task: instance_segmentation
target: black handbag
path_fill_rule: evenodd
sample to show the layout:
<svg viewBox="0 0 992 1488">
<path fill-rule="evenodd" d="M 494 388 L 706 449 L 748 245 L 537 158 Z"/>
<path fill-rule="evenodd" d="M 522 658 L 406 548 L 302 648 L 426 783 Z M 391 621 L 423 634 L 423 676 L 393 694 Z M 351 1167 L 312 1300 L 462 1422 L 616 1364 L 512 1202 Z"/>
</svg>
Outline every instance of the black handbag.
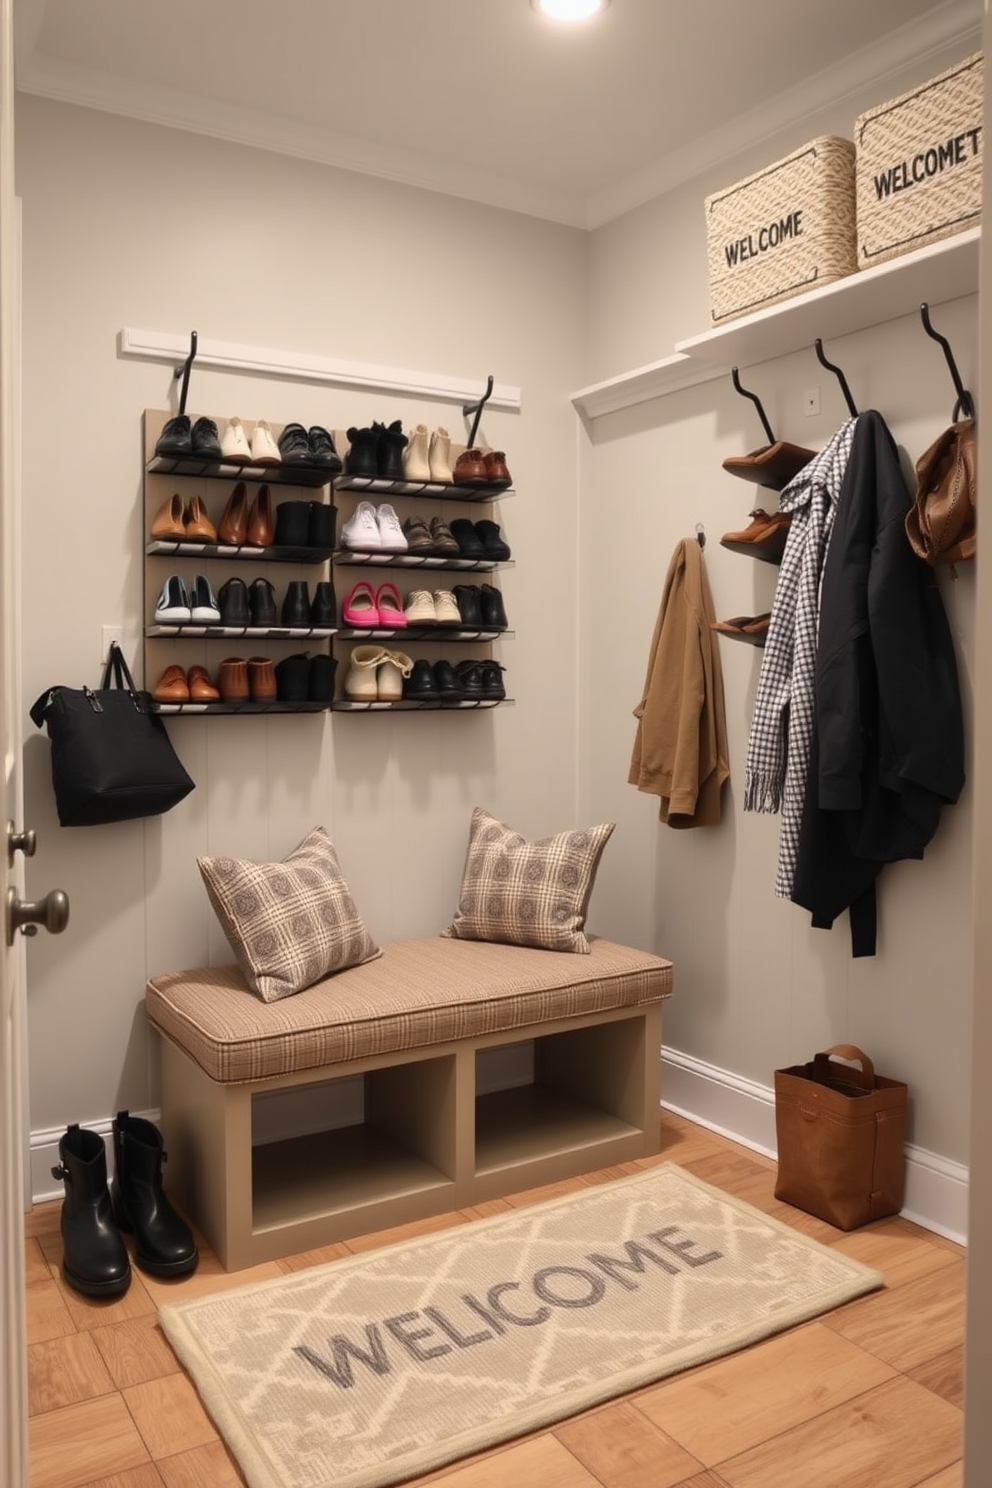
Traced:
<svg viewBox="0 0 992 1488">
<path fill-rule="evenodd" d="M 161 718 L 149 709 L 149 693 L 137 689 L 119 646 L 112 642 L 100 689 L 55 686 L 45 691 L 29 712 L 36 727 L 46 726 L 50 738 L 52 775 L 58 815 L 61 826 L 97 825 L 160 814 L 172 808 L 196 787 L 173 749 Z"/>
</svg>

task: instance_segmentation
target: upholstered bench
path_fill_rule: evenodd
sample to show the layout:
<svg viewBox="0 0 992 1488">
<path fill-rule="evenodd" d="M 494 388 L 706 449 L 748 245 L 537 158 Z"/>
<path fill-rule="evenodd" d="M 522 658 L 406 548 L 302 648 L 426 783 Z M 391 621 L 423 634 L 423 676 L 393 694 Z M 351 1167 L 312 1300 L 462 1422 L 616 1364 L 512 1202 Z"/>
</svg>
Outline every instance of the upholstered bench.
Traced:
<svg viewBox="0 0 992 1488">
<path fill-rule="evenodd" d="M 168 1183 L 229 1271 L 658 1151 L 662 1001 L 672 991 L 672 965 L 662 958 L 592 936 L 588 955 L 436 937 L 385 944 L 382 956 L 334 975 L 293 996 L 269 1004 L 252 994 L 236 965 L 156 975 L 146 986 L 146 1014 L 161 1037 L 161 1123 L 168 1152 Z M 526 1071 L 506 1088 L 486 1089 L 477 1072 L 488 1050 L 515 1044 Z M 272 1138 L 264 1119 L 285 1096 L 308 1104 L 302 1132 Z M 341 1125 L 342 1095 L 354 1108 Z"/>
</svg>

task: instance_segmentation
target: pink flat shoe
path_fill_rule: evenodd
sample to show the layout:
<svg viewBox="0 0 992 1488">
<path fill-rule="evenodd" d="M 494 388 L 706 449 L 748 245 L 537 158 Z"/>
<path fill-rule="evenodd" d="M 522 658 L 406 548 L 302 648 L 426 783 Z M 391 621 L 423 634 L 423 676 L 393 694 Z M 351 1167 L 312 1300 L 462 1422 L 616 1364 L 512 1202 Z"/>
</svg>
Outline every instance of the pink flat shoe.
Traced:
<svg viewBox="0 0 992 1488">
<path fill-rule="evenodd" d="M 359 628 L 374 628 L 382 624 L 376 598 L 371 586 L 367 581 L 362 580 L 355 584 L 342 603 L 342 617 L 346 624 Z"/>
<path fill-rule="evenodd" d="M 408 623 L 407 617 L 403 609 L 403 603 L 396 585 L 390 580 L 381 585 L 375 595 L 375 603 L 378 610 L 380 626 L 393 629 L 406 627 Z"/>
</svg>

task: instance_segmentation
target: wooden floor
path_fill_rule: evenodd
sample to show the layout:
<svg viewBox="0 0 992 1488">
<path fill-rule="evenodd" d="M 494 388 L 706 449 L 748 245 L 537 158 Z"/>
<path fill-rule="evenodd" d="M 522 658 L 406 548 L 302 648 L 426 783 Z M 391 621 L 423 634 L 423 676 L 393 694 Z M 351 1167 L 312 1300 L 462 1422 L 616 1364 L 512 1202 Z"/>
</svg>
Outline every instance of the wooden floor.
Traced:
<svg viewBox="0 0 992 1488">
<path fill-rule="evenodd" d="M 427 1222 L 228 1275 L 207 1249 L 193 1277 L 165 1284 L 135 1271 L 129 1292 L 118 1301 L 95 1303 L 66 1288 L 59 1277 L 59 1202 L 38 1206 L 27 1219 L 31 1488 L 237 1488 L 245 1482 L 155 1323 L 158 1303 L 296 1269 L 415 1233 L 437 1229 L 671 1159 L 700 1177 L 882 1271 L 887 1287 L 810 1323 L 417 1480 L 452 1488 L 793 1488 L 961 1488 L 964 1253 L 959 1246 L 897 1217 L 846 1235 L 773 1199 L 775 1163 L 666 1112 L 661 1156 Z"/>
</svg>

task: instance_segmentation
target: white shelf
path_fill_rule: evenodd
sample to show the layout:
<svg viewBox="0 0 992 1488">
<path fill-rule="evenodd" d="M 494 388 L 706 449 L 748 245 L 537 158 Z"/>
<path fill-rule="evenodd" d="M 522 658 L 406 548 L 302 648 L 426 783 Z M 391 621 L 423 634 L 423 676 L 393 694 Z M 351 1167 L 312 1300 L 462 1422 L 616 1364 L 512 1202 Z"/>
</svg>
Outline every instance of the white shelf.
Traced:
<svg viewBox="0 0 992 1488">
<path fill-rule="evenodd" d="M 818 336 L 827 341 L 915 312 L 924 300 L 933 306 L 974 293 L 978 287 L 980 228 L 973 229 L 852 275 L 676 344 L 673 355 L 571 394 L 571 401 L 581 415 L 591 419 L 727 375 L 733 365 L 754 365 L 812 345 Z"/>
</svg>

